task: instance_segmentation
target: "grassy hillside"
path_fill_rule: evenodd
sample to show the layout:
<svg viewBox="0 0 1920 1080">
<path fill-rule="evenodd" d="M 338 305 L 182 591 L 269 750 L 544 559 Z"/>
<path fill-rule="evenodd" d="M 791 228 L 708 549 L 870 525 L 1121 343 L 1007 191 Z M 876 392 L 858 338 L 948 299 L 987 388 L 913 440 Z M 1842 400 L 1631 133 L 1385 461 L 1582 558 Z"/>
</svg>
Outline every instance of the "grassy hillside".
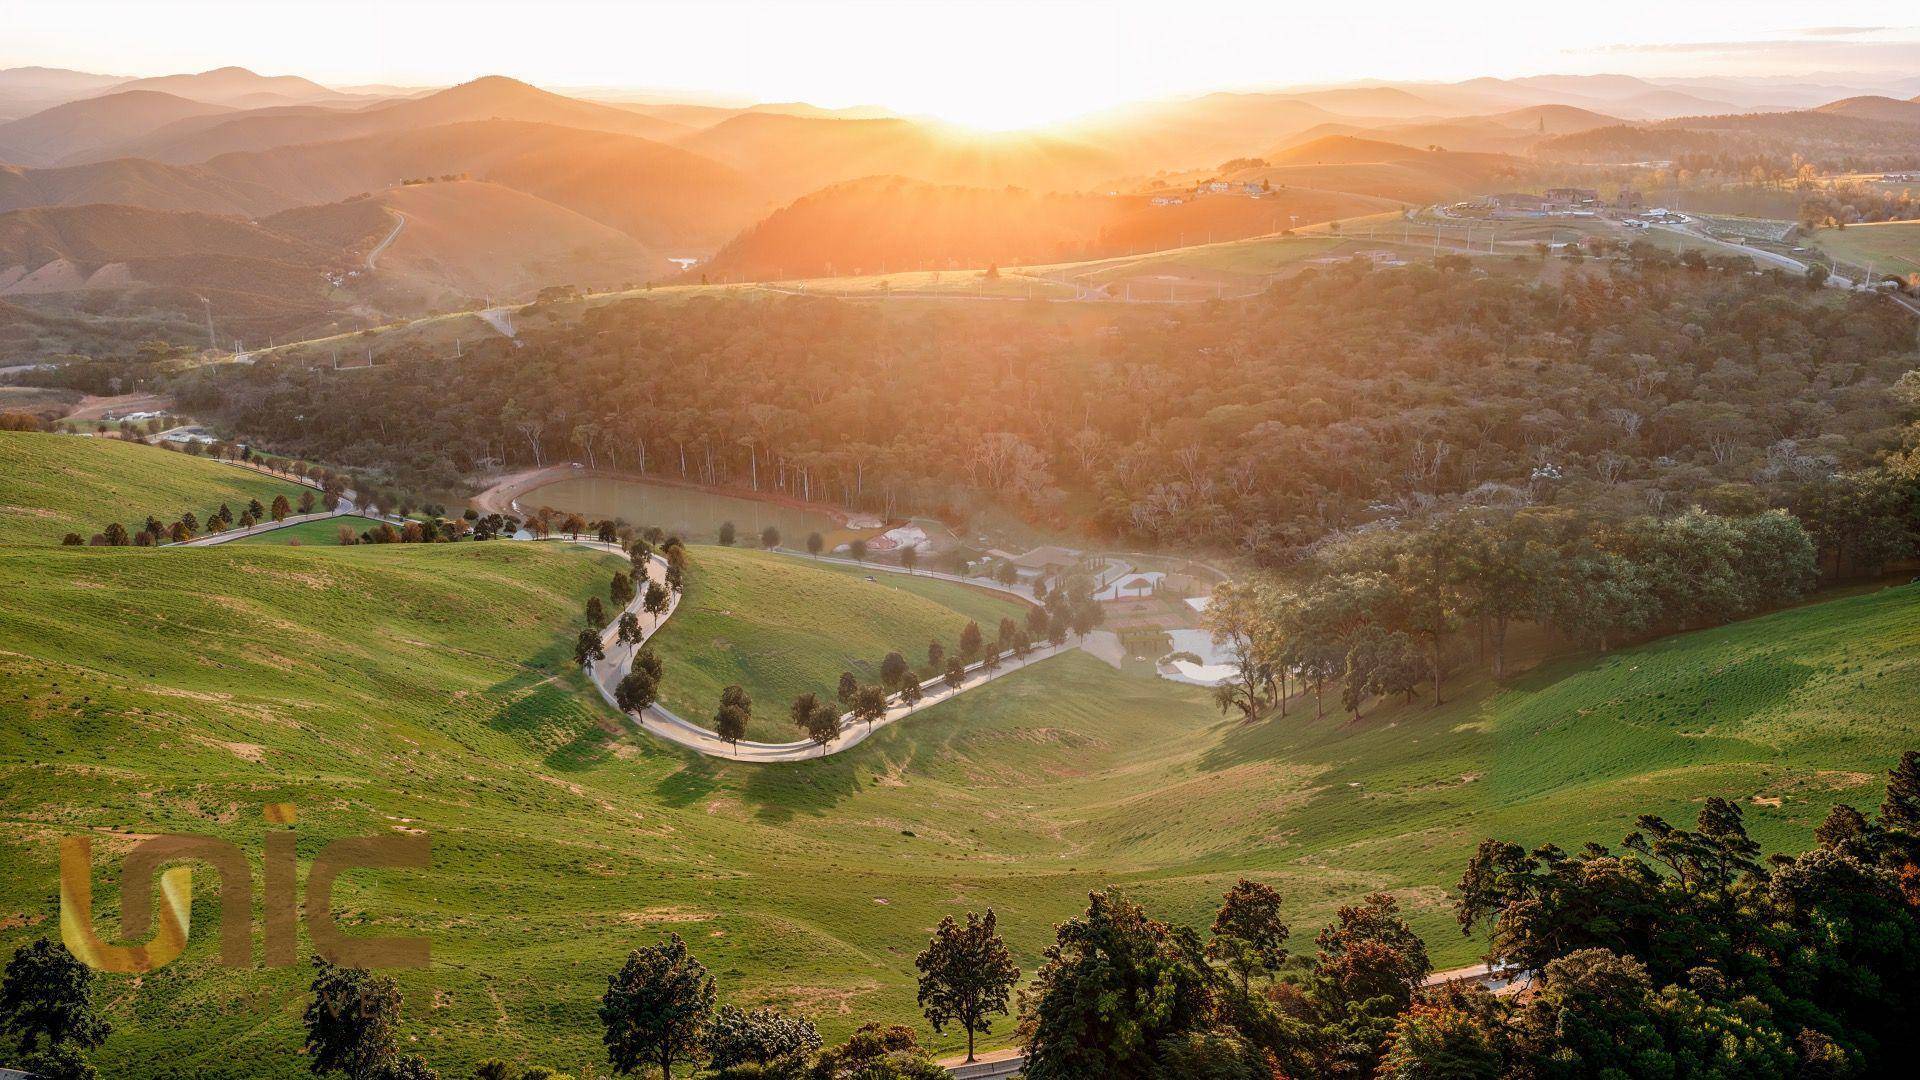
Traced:
<svg viewBox="0 0 1920 1080">
<path fill-rule="evenodd" d="M 1880 275 L 1913 275 L 1920 272 L 1920 222 L 1903 221 L 1850 225 L 1843 229 L 1816 230 L 1805 235 L 1813 244 L 1834 258 L 1866 267 L 1870 265 Z"/>
<path fill-rule="evenodd" d="M 98 827 L 103 861 L 124 848 L 116 829 L 204 831 L 259 849 L 261 801 L 298 802 L 303 853 L 332 836 L 417 827 L 435 838 L 432 871 L 356 876 L 338 898 L 368 932 L 428 932 L 435 968 L 401 975 L 414 1047 L 453 1075 L 491 1053 L 576 1068 L 599 1059 L 592 1005 L 620 954 L 671 929 L 714 969 L 725 999 L 801 1009 L 837 1036 L 867 1017 L 914 1021 L 911 957 L 941 914 L 993 905 L 1029 972 L 1054 925 L 1103 882 L 1121 882 L 1169 915 L 1204 926 L 1211 899 L 1244 872 L 1282 886 L 1296 927 L 1310 928 L 1364 890 L 1396 890 L 1443 964 L 1469 961 L 1475 946 L 1453 931 L 1445 893 L 1478 838 L 1614 840 L 1643 809 L 1685 815 L 1707 791 L 1738 796 L 1769 846 L 1800 846 L 1833 799 L 1877 803 L 1879 770 L 1913 737 L 1901 711 L 1920 685 L 1920 603 L 1905 589 L 1838 601 L 1593 660 L 1562 663 L 1495 694 L 1475 685 L 1449 706 L 1384 708 L 1359 722 L 1297 714 L 1248 726 L 1219 717 L 1196 689 L 1118 674 L 1084 654 L 1053 659 L 879 732 L 856 753 L 788 768 L 739 766 L 673 752 L 613 725 L 566 663 L 566 644 L 585 596 L 602 588 L 612 560 L 547 546 L 498 543 L 427 547 L 0 552 L 0 587 L 17 599 L 0 616 L 0 700 L 18 701 L 25 721 L 0 732 L 2 948 L 52 929 L 55 836 Z M 213 934 L 157 978 L 107 981 L 115 1032 L 103 1063 L 110 1075 L 297 1076 L 301 970 L 232 973 L 212 966 Z M 765 556 L 699 549 L 694 567 L 709 602 Z M 839 646 L 840 622 L 820 619 L 810 637 Z M 115 884 L 102 872 L 103 920 L 114 917 Z M 694 669 L 684 655 L 668 660 L 669 686 Z M 857 573 L 807 585 L 870 588 Z M 211 893 L 198 900 L 195 923 L 214 921 Z"/>
<path fill-rule="evenodd" d="M 666 706 L 699 723 L 712 716 L 724 686 L 737 683 L 746 689 L 756 705 L 750 739 L 786 742 L 801 737 L 786 715 L 791 700 L 805 691 L 832 697 L 841 670 L 851 670 L 864 681 L 877 681 L 880 663 L 887 651 L 898 650 L 911 662 L 923 666 L 929 638 L 937 636 L 951 650 L 969 618 L 979 622 L 990 639 L 1002 617 L 1025 618 L 1021 603 L 953 583 L 877 572 L 868 582 L 865 573 L 752 550 L 701 545 L 693 549 L 695 568 L 680 606 L 655 641 L 666 668 L 662 699 Z"/>
<path fill-rule="evenodd" d="M 253 535 L 229 543 L 251 545 L 312 545 L 337 546 L 340 528 L 347 527 L 358 533 L 374 527 L 379 523 L 373 519 L 354 515 L 309 521 Z"/>
<path fill-rule="evenodd" d="M 170 523 L 189 509 L 202 519 L 226 501 L 238 513 L 251 498 L 268 505 L 280 493 L 296 504 L 304 488 L 241 468 L 117 439 L 82 438 L 33 433 L 0 432 L 0 459 L 7 463 L 0 471 L 0 544 L 58 544 L 69 531 L 90 537 L 115 520 L 133 530 L 150 514 Z"/>
<path fill-rule="evenodd" d="M 648 740 L 606 713 L 568 661 L 584 598 L 601 592 L 618 559 L 561 545 L 490 544 L 176 549 L 0 548 L 0 956 L 57 926 L 56 838 L 92 830 L 101 925 L 118 919 L 117 859 L 136 835 L 173 830 L 223 836 L 258 858 L 262 802 L 294 801 L 303 860 L 332 837 L 420 829 L 433 838 L 432 869 L 347 876 L 335 899 L 358 933 L 425 933 L 433 941 L 433 969 L 402 973 L 407 1044 L 451 1077 L 494 1055 L 575 1070 L 602 1063 L 593 1005 L 625 950 L 675 930 L 714 971 L 723 1000 L 800 1010 L 837 1038 L 867 1018 L 916 1023 L 912 959 L 941 915 L 993 906 L 1024 970 L 1092 888 L 1118 882 L 1170 917 L 1204 928 L 1216 896 L 1243 873 L 1278 885 L 1302 940 L 1340 904 L 1374 888 L 1394 890 L 1443 967 L 1472 960 L 1476 945 L 1454 930 L 1446 894 L 1478 839 L 1614 843 L 1641 811 L 1687 817 L 1709 792 L 1737 798 L 1769 849 L 1800 848 L 1834 800 L 1877 805 L 1881 774 L 1899 749 L 1920 744 L 1913 707 L 1920 682 L 1920 589 L 1890 589 L 1537 670 L 1505 687 L 1463 681 L 1447 706 L 1397 705 L 1314 720 L 1310 701 L 1254 725 L 1220 717 L 1199 689 L 1118 673 L 1083 653 L 1051 659 L 881 730 L 854 752 L 792 766 L 757 767 L 695 757 Z M 745 551 L 697 548 L 688 600 L 666 634 L 667 683 L 820 671 L 824 690 L 846 656 L 872 661 L 922 619 L 956 628 L 967 614 L 987 622 L 999 601 L 923 579 L 882 578 Z M 304 968 L 234 971 L 216 967 L 215 895 L 201 874 L 188 955 L 153 976 L 103 978 L 101 998 L 115 1029 L 99 1060 L 110 1077 L 299 1077 Z M 154 483 L 177 482 L 164 467 L 217 467 L 171 455 L 148 471 Z M 85 455 L 91 440 L 46 440 L 44 447 Z"/>
</svg>

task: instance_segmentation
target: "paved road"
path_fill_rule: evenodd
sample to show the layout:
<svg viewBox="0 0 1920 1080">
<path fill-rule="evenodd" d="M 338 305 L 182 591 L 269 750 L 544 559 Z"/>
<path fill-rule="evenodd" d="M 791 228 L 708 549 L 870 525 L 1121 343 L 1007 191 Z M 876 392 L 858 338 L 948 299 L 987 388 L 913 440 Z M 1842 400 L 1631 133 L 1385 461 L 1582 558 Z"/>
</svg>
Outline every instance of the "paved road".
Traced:
<svg viewBox="0 0 1920 1080">
<path fill-rule="evenodd" d="M 366 269 L 370 272 L 376 270 L 378 257 L 395 241 L 404 229 L 406 222 L 406 216 L 398 211 L 389 208 L 389 212 L 393 213 L 396 219 L 395 225 L 389 234 L 374 248 L 368 253 L 365 262 Z"/>
<path fill-rule="evenodd" d="M 883 717 L 869 724 L 853 722 L 850 713 L 841 715 L 841 733 L 823 747 L 807 740 L 783 743 L 769 743 L 744 740 L 736 745 L 727 743 L 710 729 L 685 719 L 656 703 L 637 717 L 625 714 L 652 735 L 711 756 L 741 761 L 766 762 L 795 761 L 829 756 L 851 748 L 889 724 L 1003 676 L 1080 646 L 1075 643 L 1035 648 L 1023 662 L 1008 657 L 990 671 L 981 662 L 968 667 L 959 688 L 948 688 L 941 677 L 922 683 L 926 696 L 912 707 L 894 703 Z M 593 666 L 592 679 L 601 696 L 618 711 L 613 691 L 629 671 L 638 645 L 650 640 L 677 608 L 680 597 L 676 594 L 670 597 L 668 610 L 656 618 L 645 613 L 637 596 L 602 632 L 604 659 Z M 620 614 L 632 612 L 639 619 L 643 640 L 635 645 L 620 645 L 616 639 Z M 921 575 L 966 582 L 1030 599 L 1024 588 L 990 585 L 950 575 L 929 573 Z M 666 564 L 657 554 L 646 565 L 646 579 L 664 584 Z M 625 556 L 622 547 L 597 541 L 552 538 Z M 863 566 L 869 570 L 891 573 L 907 573 L 897 568 L 803 555 L 823 561 Z"/>
</svg>

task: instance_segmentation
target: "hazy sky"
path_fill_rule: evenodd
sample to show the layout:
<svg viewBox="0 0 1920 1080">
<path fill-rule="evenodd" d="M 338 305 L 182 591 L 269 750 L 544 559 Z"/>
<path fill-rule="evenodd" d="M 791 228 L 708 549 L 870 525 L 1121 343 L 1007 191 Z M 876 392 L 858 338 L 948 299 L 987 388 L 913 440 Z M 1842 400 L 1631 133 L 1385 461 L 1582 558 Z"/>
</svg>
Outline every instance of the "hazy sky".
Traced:
<svg viewBox="0 0 1920 1080">
<path fill-rule="evenodd" d="M 1920 68 L 1920 11 L 1912 3 L 1679 0 L 1483 0 L 1362 0 L 1356 3 L 1135 0 L 838 0 L 545 0 L 0 0 L 0 67 L 35 64 L 141 76 L 239 64 L 267 74 L 298 73 L 329 83 L 447 84 L 494 72 L 554 87 L 668 88 L 759 100 L 805 100 L 828 106 L 870 103 L 998 126 L 1061 118 L 1120 101 L 1216 89 L 1375 78 L 1440 79 L 1549 73 L 1713 74 L 1913 73 Z"/>
</svg>

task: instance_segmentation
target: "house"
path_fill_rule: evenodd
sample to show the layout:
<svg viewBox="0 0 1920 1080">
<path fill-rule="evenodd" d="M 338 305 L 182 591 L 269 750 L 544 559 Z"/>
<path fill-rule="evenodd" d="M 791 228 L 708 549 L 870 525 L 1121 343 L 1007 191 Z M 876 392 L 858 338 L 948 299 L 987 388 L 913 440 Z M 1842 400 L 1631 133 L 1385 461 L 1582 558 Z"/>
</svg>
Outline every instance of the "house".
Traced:
<svg viewBox="0 0 1920 1080">
<path fill-rule="evenodd" d="M 1185 201 L 1183 197 L 1176 195 L 1162 195 L 1153 197 L 1151 201 L 1152 205 L 1157 206 L 1169 206 L 1182 205 Z"/>
<path fill-rule="evenodd" d="M 1210 193 L 1222 194 L 1230 192 L 1232 188 L 1232 183 L 1224 181 L 1212 181 L 1204 184 L 1204 190 Z"/>
<path fill-rule="evenodd" d="M 1035 548 L 1011 560 L 1019 580 L 1025 584 L 1046 578 L 1055 577 L 1080 569 L 1086 562 L 1086 555 L 1078 550 L 1049 545 Z"/>
<path fill-rule="evenodd" d="M 1636 189 L 1622 187 L 1612 205 L 1616 209 L 1632 211 L 1640 209 L 1644 204 L 1644 195 Z"/>
<path fill-rule="evenodd" d="M 1542 214 L 1546 208 L 1546 200 L 1538 195 L 1519 192 L 1505 192 L 1487 197 L 1487 204 L 1497 212 L 1528 214 Z"/>
</svg>

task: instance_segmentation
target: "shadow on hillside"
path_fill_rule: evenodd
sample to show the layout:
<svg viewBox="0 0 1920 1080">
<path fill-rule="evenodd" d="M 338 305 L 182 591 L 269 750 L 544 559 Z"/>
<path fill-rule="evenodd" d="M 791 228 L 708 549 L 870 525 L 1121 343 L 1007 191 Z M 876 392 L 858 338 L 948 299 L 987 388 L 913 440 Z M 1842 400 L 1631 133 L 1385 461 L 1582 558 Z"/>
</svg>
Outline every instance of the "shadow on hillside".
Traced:
<svg viewBox="0 0 1920 1080">
<path fill-rule="evenodd" d="M 742 799 L 753 806 L 758 820 L 771 824 L 784 823 L 799 815 L 820 816 L 858 793 L 862 775 L 859 765 L 843 754 L 828 759 L 771 765 L 743 765 L 733 774 L 742 779 L 739 788 Z"/>
<path fill-rule="evenodd" d="M 719 788 L 719 769 L 710 758 L 688 751 L 682 754 L 686 761 L 680 768 L 663 776 L 654 789 L 655 794 L 667 805 L 681 810 L 708 797 Z"/>
</svg>

